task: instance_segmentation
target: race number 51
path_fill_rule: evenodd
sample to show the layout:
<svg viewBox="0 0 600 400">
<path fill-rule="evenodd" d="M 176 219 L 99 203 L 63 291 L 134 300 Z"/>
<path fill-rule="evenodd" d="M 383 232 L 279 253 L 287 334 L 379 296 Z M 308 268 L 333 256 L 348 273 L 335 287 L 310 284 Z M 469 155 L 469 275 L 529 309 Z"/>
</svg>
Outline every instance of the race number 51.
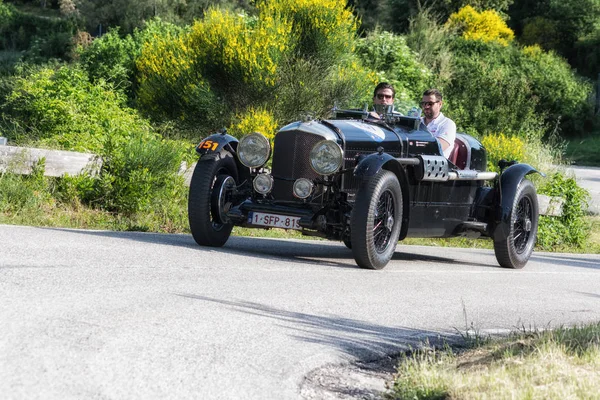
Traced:
<svg viewBox="0 0 600 400">
<path fill-rule="evenodd" d="M 201 142 L 199 146 L 200 148 L 209 150 L 214 151 L 216 150 L 218 146 L 218 142 L 215 142 L 211 140 L 207 140 L 202 142 Z"/>
</svg>

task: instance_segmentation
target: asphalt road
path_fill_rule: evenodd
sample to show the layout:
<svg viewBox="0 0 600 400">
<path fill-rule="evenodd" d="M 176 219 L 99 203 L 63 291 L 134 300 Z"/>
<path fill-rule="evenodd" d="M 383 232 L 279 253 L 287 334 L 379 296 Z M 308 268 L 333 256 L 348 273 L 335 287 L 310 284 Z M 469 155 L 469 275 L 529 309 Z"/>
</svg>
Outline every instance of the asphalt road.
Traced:
<svg viewBox="0 0 600 400">
<path fill-rule="evenodd" d="M 425 337 L 450 336 L 470 325 L 482 332 L 520 328 L 541 328 L 600 320 L 600 255 L 535 253 L 523 271 L 498 268 L 492 251 L 399 245 L 391 263 L 381 272 L 357 269 L 349 251 L 342 243 L 232 237 L 223 249 L 198 248 L 190 236 L 36 228 L 0 225 L 0 392 L 3 399 L 147 399 L 151 398 L 246 399 L 299 399 L 305 375 L 324 365 L 359 359 L 370 360 L 405 349 Z"/>
</svg>

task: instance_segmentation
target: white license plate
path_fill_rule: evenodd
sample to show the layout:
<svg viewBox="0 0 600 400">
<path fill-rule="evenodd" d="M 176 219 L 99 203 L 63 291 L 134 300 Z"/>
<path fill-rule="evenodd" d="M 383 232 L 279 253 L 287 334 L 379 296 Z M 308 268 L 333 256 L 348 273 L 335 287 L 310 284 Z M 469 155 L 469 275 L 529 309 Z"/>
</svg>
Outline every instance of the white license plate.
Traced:
<svg viewBox="0 0 600 400">
<path fill-rule="evenodd" d="M 281 228 L 286 229 L 294 229 L 298 230 L 302 229 L 299 223 L 300 217 L 287 216 L 267 213 L 251 212 L 248 217 L 248 224 L 256 225 Z"/>
</svg>

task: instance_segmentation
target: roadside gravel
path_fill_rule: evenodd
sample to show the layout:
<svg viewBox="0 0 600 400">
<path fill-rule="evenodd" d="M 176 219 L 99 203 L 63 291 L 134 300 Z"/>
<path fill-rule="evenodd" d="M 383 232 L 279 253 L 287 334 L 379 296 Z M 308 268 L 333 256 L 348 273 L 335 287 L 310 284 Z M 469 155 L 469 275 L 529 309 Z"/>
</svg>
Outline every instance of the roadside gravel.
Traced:
<svg viewBox="0 0 600 400">
<path fill-rule="evenodd" d="M 346 400 L 355 399 L 367 400 L 383 399 L 385 394 L 388 390 L 387 385 L 393 381 L 396 366 L 398 362 L 398 357 L 388 357 L 370 363 L 358 362 L 341 365 L 328 365 L 315 370 L 308 374 L 301 386 L 300 391 L 301 397 L 306 400 L 337 400 L 342 399 Z"/>
</svg>

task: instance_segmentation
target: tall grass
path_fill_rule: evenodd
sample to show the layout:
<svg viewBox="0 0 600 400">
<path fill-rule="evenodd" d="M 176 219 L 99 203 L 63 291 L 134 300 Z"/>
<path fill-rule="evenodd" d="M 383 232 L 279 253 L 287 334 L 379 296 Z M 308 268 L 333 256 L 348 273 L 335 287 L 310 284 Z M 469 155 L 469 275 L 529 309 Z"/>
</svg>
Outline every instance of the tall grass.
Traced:
<svg viewBox="0 0 600 400">
<path fill-rule="evenodd" d="M 407 355 L 401 359 L 389 397 L 395 399 L 562 399 L 571 398 L 590 399 L 597 398 L 600 391 L 600 322 L 590 325 L 567 328 L 563 327 L 548 331 L 518 332 L 505 339 L 479 342 L 483 345 L 461 352 L 455 352 L 449 347 L 439 349 L 428 347 Z"/>
<path fill-rule="evenodd" d="M 568 141 L 565 153 L 565 158 L 570 162 L 577 165 L 600 167 L 600 129 L 598 131 L 588 136 L 579 138 L 573 138 Z"/>
</svg>

